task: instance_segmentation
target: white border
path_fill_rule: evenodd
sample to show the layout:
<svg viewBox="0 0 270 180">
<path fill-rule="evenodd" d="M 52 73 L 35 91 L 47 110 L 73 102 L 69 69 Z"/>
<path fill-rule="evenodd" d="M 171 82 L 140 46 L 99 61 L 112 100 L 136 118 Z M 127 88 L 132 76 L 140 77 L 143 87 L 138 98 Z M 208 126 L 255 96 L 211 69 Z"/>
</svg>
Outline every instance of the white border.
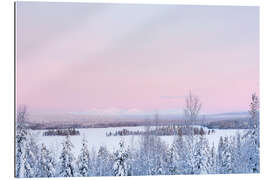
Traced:
<svg viewBox="0 0 270 180">
<path fill-rule="evenodd" d="M 209 180 L 214 179 L 243 178 L 246 180 L 257 178 L 265 178 L 269 179 L 270 171 L 268 167 L 270 162 L 269 135 L 270 120 L 269 111 L 270 106 L 269 102 L 270 98 L 270 57 L 269 59 L 270 49 L 269 40 L 270 28 L 269 24 L 270 10 L 269 0 L 78 0 L 81 2 L 117 3 L 154 4 L 178 4 L 201 5 L 223 5 L 260 6 L 260 14 L 261 18 L 260 27 L 260 78 L 261 119 L 261 174 L 237 175 L 206 175 L 194 176 L 190 175 L 186 176 L 164 176 L 130 177 L 118 178 L 123 180 L 128 179 L 156 179 L 160 180 L 166 178 L 174 180 L 182 178 L 187 179 L 196 179 L 200 178 Z M 13 122 L 14 116 L 14 53 L 14 45 L 14 1 L 10 0 L 1 0 L 0 3 L 0 81 L 0 127 L 2 127 L 0 131 L 0 175 L 1 179 L 14 179 L 14 166 L 13 168 L 14 154 L 13 146 L 14 140 L 14 126 Z M 70 178 L 73 179 L 119 179 L 114 177 L 89 177 L 87 178 Z M 74 0 L 57 0 L 57 2 L 77 2 Z M 60 180 L 66 180 L 66 178 L 56 178 Z M 52 0 L 47 1 L 53 2 Z"/>
</svg>

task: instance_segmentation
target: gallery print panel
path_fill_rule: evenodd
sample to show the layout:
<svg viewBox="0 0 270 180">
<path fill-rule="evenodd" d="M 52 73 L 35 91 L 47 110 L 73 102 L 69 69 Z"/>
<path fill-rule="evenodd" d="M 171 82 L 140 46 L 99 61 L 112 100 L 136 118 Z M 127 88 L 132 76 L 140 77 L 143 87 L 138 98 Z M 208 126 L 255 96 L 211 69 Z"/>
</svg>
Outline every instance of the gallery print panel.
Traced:
<svg viewBox="0 0 270 180">
<path fill-rule="evenodd" d="M 15 2 L 16 42 L 16 64 L 15 177 L 20 178 L 45 177 L 119 176 L 141 176 L 259 173 L 260 166 L 259 75 L 259 7 L 251 6 L 216 6 L 148 4 L 29 2 Z"/>
</svg>

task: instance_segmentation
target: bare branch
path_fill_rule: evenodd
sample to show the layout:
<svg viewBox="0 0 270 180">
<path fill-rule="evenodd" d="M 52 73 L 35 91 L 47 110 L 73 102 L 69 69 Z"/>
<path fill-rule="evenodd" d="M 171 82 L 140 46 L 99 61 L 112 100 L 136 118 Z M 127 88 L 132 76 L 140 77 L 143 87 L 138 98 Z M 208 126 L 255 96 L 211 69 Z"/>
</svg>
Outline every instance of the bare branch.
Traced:
<svg viewBox="0 0 270 180">
<path fill-rule="evenodd" d="M 186 106 L 184 110 L 185 116 L 185 123 L 186 127 L 188 125 L 193 125 L 196 121 L 199 113 L 202 106 L 202 105 L 199 100 L 199 98 L 195 96 L 190 92 L 187 98 L 186 99 Z"/>
</svg>

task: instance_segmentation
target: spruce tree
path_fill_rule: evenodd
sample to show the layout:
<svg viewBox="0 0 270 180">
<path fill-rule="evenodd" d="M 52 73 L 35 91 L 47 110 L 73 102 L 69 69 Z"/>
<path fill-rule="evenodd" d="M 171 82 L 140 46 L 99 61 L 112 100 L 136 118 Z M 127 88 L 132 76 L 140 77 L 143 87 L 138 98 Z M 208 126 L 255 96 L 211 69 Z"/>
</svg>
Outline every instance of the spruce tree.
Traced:
<svg viewBox="0 0 270 180">
<path fill-rule="evenodd" d="M 73 177 L 75 174 L 74 167 L 73 163 L 75 159 L 71 151 L 73 147 L 73 145 L 70 140 L 70 137 L 68 136 L 67 135 L 63 143 L 62 144 L 62 151 L 60 157 L 60 164 L 61 162 L 60 169 L 60 176 L 67 177 Z"/>
<path fill-rule="evenodd" d="M 260 161 L 259 150 L 260 146 L 259 121 L 259 102 L 258 97 L 254 93 L 251 100 L 249 113 L 250 115 L 250 125 L 247 134 L 245 134 L 244 139 L 243 149 L 242 149 L 244 157 L 243 158 L 246 162 L 245 172 L 248 173 L 259 173 L 260 171 Z"/>
<path fill-rule="evenodd" d="M 221 136 L 218 149 L 218 167 L 219 173 L 224 174 L 232 173 L 233 171 L 233 154 L 231 140 L 230 142 L 228 137 L 225 137 L 223 142 L 223 139 Z"/>
<path fill-rule="evenodd" d="M 24 162 L 25 152 L 27 137 L 27 129 L 26 129 L 22 126 L 17 124 L 16 133 L 16 166 L 16 177 L 24 177 L 23 173 L 24 169 L 24 165 L 23 164 Z"/>
<path fill-rule="evenodd" d="M 42 177 L 54 177 L 55 175 L 55 168 L 56 164 L 54 159 L 51 153 L 44 144 L 42 144 L 40 156 L 39 163 L 39 176 Z"/>
<path fill-rule="evenodd" d="M 82 146 L 81 151 L 79 155 L 77 165 L 78 163 L 78 169 L 81 176 L 88 176 L 89 172 L 89 160 L 90 162 L 89 152 L 87 144 L 87 139 L 86 141 L 85 136 L 82 141 Z"/>
<path fill-rule="evenodd" d="M 27 133 L 25 145 L 23 150 L 22 163 L 23 168 L 22 169 L 22 176 L 20 177 L 30 178 L 38 176 L 38 168 L 39 151 L 38 147 L 33 136 L 30 132 Z"/>
<path fill-rule="evenodd" d="M 199 156 L 201 156 L 197 153 L 199 153 L 197 150 L 197 140 L 194 135 L 187 135 L 185 139 L 186 151 L 184 169 L 184 174 L 196 174 L 198 173 L 197 168 L 198 170 L 198 164 Z"/>
<path fill-rule="evenodd" d="M 24 170 L 25 152 L 26 144 L 27 140 L 28 132 L 27 128 L 25 126 L 25 122 L 27 118 L 28 114 L 27 111 L 26 106 L 21 106 L 23 107 L 19 107 L 17 112 L 16 115 L 16 139 L 15 143 L 16 149 L 15 161 L 16 166 L 15 175 L 17 177 L 24 177 Z"/>
<path fill-rule="evenodd" d="M 195 154 L 196 162 L 196 168 L 195 170 L 196 174 L 206 174 L 208 173 L 210 168 L 211 168 L 210 161 L 210 150 L 208 141 L 204 135 L 200 135 L 202 136 L 199 136 L 199 140 L 196 144 Z"/>
<path fill-rule="evenodd" d="M 115 155 L 115 159 L 113 167 L 115 177 L 116 176 L 127 176 L 128 174 L 129 169 L 128 171 L 128 169 L 127 162 L 126 162 L 128 158 L 128 154 L 125 148 L 124 143 L 123 141 L 120 141 L 119 146 L 119 150 L 116 151 L 114 155 Z"/>
</svg>

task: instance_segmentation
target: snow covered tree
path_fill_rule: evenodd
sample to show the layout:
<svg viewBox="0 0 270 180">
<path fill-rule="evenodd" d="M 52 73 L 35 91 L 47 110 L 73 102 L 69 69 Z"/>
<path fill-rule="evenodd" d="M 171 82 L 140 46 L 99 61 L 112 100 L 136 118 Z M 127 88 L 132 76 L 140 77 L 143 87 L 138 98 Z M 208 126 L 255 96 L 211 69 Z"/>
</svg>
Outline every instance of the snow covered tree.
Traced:
<svg viewBox="0 0 270 180">
<path fill-rule="evenodd" d="M 75 174 L 74 168 L 74 164 L 73 163 L 75 159 L 71 151 L 73 147 L 73 145 L 70 140 L 70 137 L 68 136 L 67 135 L 63 143 L 62 144 L 62 151 L 60 157 L 60 164 L 61 162 L 60 169 L 60 176 L 67 177 L 73 177 Z"/>
<path fill-rule="evenodd" d="M 218 167 L 219 173 L 224 174 L 232 173 L 233 167 L 233 162 L 232 147 L 231 145 L 228 137 L 225 137 L 223 142 L 223 138 L 221 136 L 218 148 Z"/>
<path fill-rule="evenodd" d="M 107 150 L 106 146 L 101 146 L 98 151 L 97 154 L 96 162 L 95 166 L 96 166 L 94 171 L 96 172 L 94 174 L 97 176 L 109 176 L 113 175 L 113 168 L 112 170 L 113 162 L 113 158 L 109 151 Z"/>
<path fill-rule="evenodd" d="M 165 173 L 165 162 L 167 149 L 166 144 L 162 141 L 160 137 L 156 136 L 151 136 L 150 142 L 150 159 L 151 175 L 161 175 Z"/>
<path fill-rule="evenodd" d="M 252 129 L 256 129 L 258 127 L 259 119 L 258 120 L 259 112 L 259 100 L 256 94 L 254 94 L 256 93 L 252 94 L 252 96 L 251 100 L 249 113 L 250 115 L 249 124 L 249 128 Z"/>
<path fill-rule="evenodd" d="M 257 95 L 253 93 L 252 97 L 252 101 L 250 105 L 250 111 L 249 111 L 253 124 L 253 128 L 252 132 L 249 137 L 250 145 L 250 151 L 253 153 L 249 153 L 253 156 L 250 156 L 250 166 L 251 172 L 255 173 L 259 173 L 260 171 L 260 157 L 259 153 L 260 143 L 260 133 L 259 114 L 259 99 Z"/>
<path fill-rule="evenodd" d="M 221 136 L 219 140 L 218 148 L 217 161 L 217 169 L 218 173 L 224 173 L 223 170 L 223 165 L 224 167 L 223 160 L 223 156 L 224 146 L 223 137 Z"/>
<path fill-rule="evenodd" d="M 257 145 L 258 140 L 255 134 L 255 131 L 250 131 L 253 133 L 248 135 L 250 136 L 246 136 L 244 142 L 242 150 L 244 162 L 246 163 L 245 170 L 246 173 L 259 173 L 260 171 L 260 161 L 259 150 L 258 143 Z"/>
<path fill-rule="evenodd" d="M 119 150 L 118 150 L 114 153 L 115 157 L 115 161 L 113 167 L 115 177 L 116 176 L 127 176 L 129 171 L 128 167 L 126 162 L 128 158 L 128 154 L 126 148 L 125 150 L 124 142 L 122 141 L 120 141 L 119 146 Z"/>
<path fill-rule="evenodd" d="M 175 153 L 174 146 L 170 147 L 167 151 L 166 155 L 165 164 L 166 169 L 165 174 L 174 175 L 176 174 L 176 170 L 175 157 L 174 159 Z"/>
<path fill-rule="evenodd" d="M 190 151 L 188 150 L 185 142 L 183 138 L 183 136 L 176 136 L 173 143 L 174 156 L 174 160 L 176 167 L 176 174 L 187 174 L 188 167 L 187 160 L 187 159 L 188 154 L 186 153 Z"/>
<path fill-rule="evenodd" d="M 200 136 L 189 135 L 184 138 L 180 136 L 174 141 L 175 156 L 175 160 L 177 168 L 177 174 L 206 174 L 210 172 L 211 170 L 211 155 L 209 146 L 208 141 L 204 135 Z"/>
<path fill-rule="evenodd" d="M 254 95 L 253 93 L 249 112 L 250 116 L 250 128 L 246 134 L 244 136 L 242 152 L 243 152 L 243 158 L 246 163 L 245 170 L 246 173 L 259 173 L 260 171 L 260 158 L 259 154 L 260 142 L 259 113 L 259 102 L 258 98 L 255 93 Z"/>
<path fill-rule="evenodd" d="M 25 155 L 25 148 L 27 139 L 28 131 L 25 126 L 24 123 L 26 121 L 27 115 L 27 111 L 25 106 L 24 106 L 18 110 L 16 116 L 16 145 L 16 159 L 15 157 L 16 163 L 16 172 L 15 176 L 18 177 L 24 177 L 23 172 L 24 171 L 23 164 L 23 159 Z"/>
<path fill-rule="evenodd" d="M 29 144 L 26 144 L 25 148 L 25 152 L 23 158 L 23 165 L 22 163 L 23 169 L 23 176 L 21 177 L 29 178 L 34 177 L 35 173 L 34 168 L 32 161 L 34 159 L 34 155 L 33 154 L 30 150 Z"/>
<path fill-rule="evenodd" d="M 187 149 L 185 157 L 185 163 L 184 174 L 195 174 L 199 173 L 198 170 L 198 165 L 200 160 L 199 157 L 201 155 L 199 150 L 198 139 L 193 135 L 189 135 L 185 137 L 184 142 L 185 140 L 186 149 Z"/>
<path fill-rule="evenodd" d="M 166 153 L 167 149 L 165 144 L 161 141 L 160 137 L 159 137 L 155 135 L 150 135 L 150 131 L 149 127 L 147 127 L 145 132 L 147 132 L 141 138 L 139 153 L 140 165 L 137 169 L 140 173 L 142 175 L 157 175 L 164 174 L 165 166 Z"/>
<path fill-rule="evenodd" d="M 195 150 L 194 154 L 195 162 L 194 161 L 195 165 L 194 172 L 196 174 L 206 174 L 208 173 L 211 166 L 210 163 L 210 151 L 208 141 L 205 137 L 206 136 L 201 136 L 200 135 L 198 143 L 197 141 L 195 145 Z"/>
<path fill-rule="evenodd" d="M 214 144 L 213 144 L 210 151 L 210 156 L 208 156 L 207 165 L 208 163 L 208 174 L 213 174 L 217 173 L 216 168 L 217 170 L 216 165 L 217 167 L 216 162 L 217 155 L 216 157 L 216 152 Z"/>
<path fill-rule="evenodd" d="M 144 130 L 145 132 L 145 134 L 141 136 L 140 142 L 139 144 L 140 146 L 139 151 L 138 155 L 139 153 L 138 163 L 136 164 L 137 168 L 137 171 L 138 175 L 150 175 L 151 173 L 150 160 L 151 152 L 151 148 L 150 131 L 150 127 L 148 126 L 146 126 Z"/>
<path fill-rule="evenodd" d="M 88 170 L 89 168 L 88 172 L 89 176 L 97 176 L 97 153 L 94 147 L 92 147 L 92 148 L 89 152 L 89 159 Z"/>
<path fill-rule="evenodd" d="M 19 108 L 18 109 L 16 117 L 16 177 L 36 177 L 38 174 L 37 166 L 39 151 L 37 144 L 34 137 L 28 128 L 27 129 L 26 123 L 28 116 L 28 114 L 26 106 L 23 106 Z"/>
<path fill-rule="evenodd" d="M 23 148 L 21 173 L 20 177 L 30 178 L 38 176 L 38 172 L 37 165 L 38 167 L 39 150 L 34 138 L 30 132 L 29 131 L 26 137 L 26 141 Z"/>
<path fill-rule="evenodd" d="M 85 136 L 82 141 L 82 146 L 81 151 L 79 155 L 77 163 L 79 172 L 81 176 L 88 176 L 89 174 L 89 160 L 90 162 L 89 152 L 87 144 L 87 139 L 86 141 Z"/>
<path fill-rule="evenodd" d="M 241 135 L 238 133 L 237 132 L 236 138 L 236 142 L 233 149 L 233 173 L 244 173 L 244 169 L 245 169 L 243 165 L 245 162 L 243 160 L 242 148 Z"/>
<path fill-rule="evenodd" d="M 253 94 L 252 97 L 252 101 L 250 105 L 250 112 L 249 110 L 250 117 L 252 124 L 251 131 L 251 136 L 254 140 L 254 142 L 258 149 L 260 146 L 260 132 L 259 115 L 259 101 L 258 96 L 255 95 L 257 94 Z"/>
<path fill-rule="evenodd" d="M 127 162 L 127 164 L 129 168 L 130 172 L 130 176 L 134 176 L 139 175 L 141 174 L 138 174 L 139 167 L 140 165 L 139 152 L 134 145 L 134 136 L 131 137 L 130 148 L 128 148 L 128 152 L 129 156 Z"/>
<path fill-rule="evenodd" d="M 55 175 L 55 169 L 56 163 L 51 153 L 44 144 L 42 144 L 40 156 L 39 163 L 39 177 L 54 177 Z"/>
<path fill-rule="evenodd" d="M 27 138 L 27 130 L 23 128 L 17 128 L 16 133 L 16 177 L 23 177 L 23 159 L 25 155 L 25 151 Z"/>
<path fill-rule="evenodd" d="M 257 146 L 256 141 L 252 136 L 247 138 L 246 139 L 244 143 L 242 151 L 243 155 L 243 159 L 245 163 L 245 173 L 259 173 L 260 168 L 259 163 L 259 148 Z"/>
</svg>

